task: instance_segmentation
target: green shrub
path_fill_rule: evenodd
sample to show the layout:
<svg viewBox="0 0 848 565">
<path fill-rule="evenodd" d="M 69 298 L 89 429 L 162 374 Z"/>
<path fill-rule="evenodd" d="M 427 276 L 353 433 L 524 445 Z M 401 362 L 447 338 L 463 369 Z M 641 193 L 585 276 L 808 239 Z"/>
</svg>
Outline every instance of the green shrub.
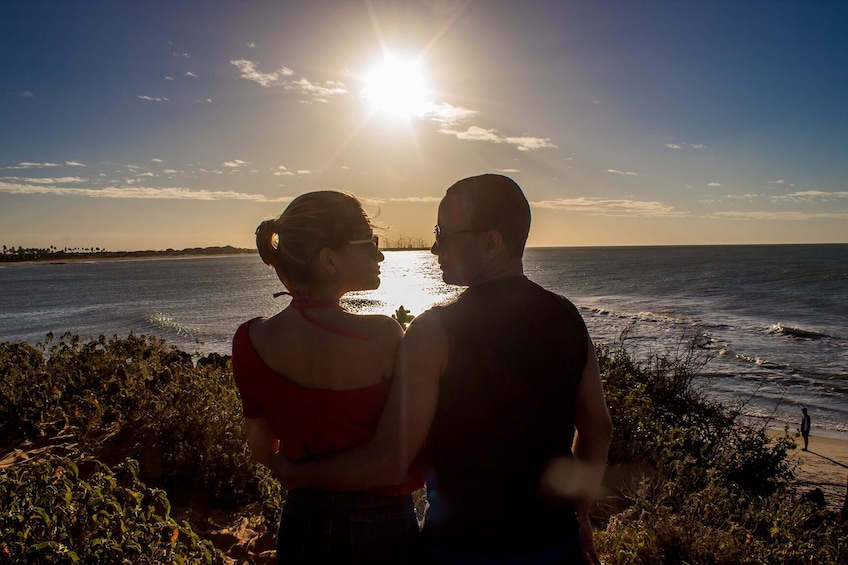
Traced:
<svg viewBox="0 0 848 565">
<path fill-rule="evenodd" d="M 53 436 L 61 431 L 74 437 L 87 453 L 109 464 L 129 456 L 140 461 L 142 476 L 166 487 L 171 495 L 186 501 L 200 495 L 226 506 L 258 500 L 258 465 L 251 460 L 246 442 L 240 401 L 232 376 L 228 357 L 212 354 L 193 363 L 191 356 L 156 338 L 131 334 L 127 337 L 85 341 L 74 335 L 66 334 L 55 342 L 50 335 L 45 343 L 33 348 L 25 343 L 0 343 L 0 366 L 6 375 L 0 383 L 0 427 L 5 434 L 17 433 L 26 437 Z"/>
<path fill-rule="evenodd" d="M 2 470 L 0 477 L 0 563 L 116 563 L 129 562 L 139 564 L 188 563 L 224 564 L 223 556 L 207 541 L 202 541 L 187 523 L 179 524 L 170 517 L 170 504 L 163 490 L 147 488 L 138 478 L 138 464 L 130 459 L 112 469 L 97 461 L 91 464 L 92 471 L 84 478 L 73 461 L 66 460 L 27 462 Z"/>
<path fill-rule="evenodd" d="M 596 547 L 607 562 L 627 564 L 686 563 L 732 564 L 741 563 L 829 563 L 848 562 L 848 538 L 827 510 L 800 501 L 792 485 L 794 470 L 786 455 L 795 446 L 794 439 L 785 434 L 772 441 L 764 429 L 741 421 L 736 413 L 721 406 L 695 386 L 695 378 L 705 363 L 692 344 L 680 358 L 656 357 L 639 364 L 623 349 L 597 348 L 609 409 L 614 425 L 605 486 L 614 494 L 597 506 L 607 520 L 604 528 L 596 530 Z"/>
</svg>

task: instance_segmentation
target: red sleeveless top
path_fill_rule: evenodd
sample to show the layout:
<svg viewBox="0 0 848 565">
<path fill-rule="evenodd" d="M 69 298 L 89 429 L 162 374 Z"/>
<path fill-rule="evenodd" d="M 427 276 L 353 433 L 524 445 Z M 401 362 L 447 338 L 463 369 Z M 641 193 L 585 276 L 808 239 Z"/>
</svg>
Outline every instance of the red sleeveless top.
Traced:
<svg viewBox="0 0 848 565">
<path fill-rule="evenodd" d="M 232 356 L 233 375 L 241 396 L 244 418 L 265 418 L 270 428 L 280 441 L 287 457 L 294 461 L 306 458 L 320 458 L 366 442 L 372 437 L 390 390 L 392 380 L 386 380 L 369 387 L 343 390 L 315 389 L 305 387 L 274 371 L 264 363 L 255 350 L 249 338 L 249 326 L 256 318 L 244 323 L 239 327 L 233 339 Z M 402 495 L 410 493 L 425 484 L 421 453 L 411 464 L 403 483 L 372 489 L 376 493 L 388 495 Z"/>
</svg>

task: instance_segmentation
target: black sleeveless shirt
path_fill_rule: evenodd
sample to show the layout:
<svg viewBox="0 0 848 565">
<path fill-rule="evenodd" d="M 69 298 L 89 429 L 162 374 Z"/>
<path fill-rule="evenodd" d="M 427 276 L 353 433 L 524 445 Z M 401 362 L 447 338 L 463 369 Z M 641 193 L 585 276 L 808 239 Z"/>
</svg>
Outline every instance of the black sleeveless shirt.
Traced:
<svg viewBox="0 0 848 565">
<path fill-rule="evenodd" d="M 541 496 L 539 490 L 540 479 L 548 463 L 554 458 L 571 457 L 577 388 L 586 363 L 589 337 L 584 322 L 572 303 L 521 276 L 494 280 L 468 289 L 453 303 L 430 310 L 447 330 L 450 347 L 446 370 L 441 378 L 437 409 L 427 439 L 426 449 L 429 508 L 423 532 L 428 542 L 452 551 L 497 555 L 512 554 L 555 547 L 577 531 L 573 502 Z"/>
</svg>

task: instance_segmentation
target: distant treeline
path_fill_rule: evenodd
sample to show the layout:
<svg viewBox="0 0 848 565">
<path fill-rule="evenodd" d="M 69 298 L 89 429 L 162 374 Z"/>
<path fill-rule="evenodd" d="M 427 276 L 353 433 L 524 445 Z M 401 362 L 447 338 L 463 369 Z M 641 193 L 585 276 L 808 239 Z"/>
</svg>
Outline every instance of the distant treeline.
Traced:
<svg viewBox="0 0 848 565">
<path fill-rule="evenodd" d="M 255 254 L 256 249 L 239 248 L 228 246 L 197 247 L 178 250 L 172 249 L 160 250 L 125 251 L 108 251 L 104 248 L 96 247 L 89 247 L 59 248 L 52 246 L 45 248 L 37 248 L 9 247 L 3 244 L 0 262 L 41 261 L 53 261 L 74 260 L 92 258 L 125 258 L 168 257 L 210 255 Z"/>
</svg>

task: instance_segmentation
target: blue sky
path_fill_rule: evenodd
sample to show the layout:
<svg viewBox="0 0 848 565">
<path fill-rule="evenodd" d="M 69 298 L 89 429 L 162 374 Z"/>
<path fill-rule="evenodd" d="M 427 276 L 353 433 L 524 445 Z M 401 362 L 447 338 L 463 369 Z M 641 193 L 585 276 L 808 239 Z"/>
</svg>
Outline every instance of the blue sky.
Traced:
<svg viewBox="0 0 848 565">
<path fill-rule="evenodd" d="M 847 242 L 848 230 L 848 2 L 658 1 L 304 1 L 300 2 L 10 1 L 0 7 L 0 243 L 7 245 L 157 249 L 213 245 L 252 246 L 255 225 L 279 213 L 294 196 L 314 189 L 346 190 L 360 197 L 387 239 L 410 238 L 431 242 L 437 205 L 446 188 L 460 178 L 484 172 L 504 172 L 522 185 L 533 209 L 531 246 Z M 386 82 L 376 83 L 371 77 L 386 59 L 397 63 Z"/>
</svg>

